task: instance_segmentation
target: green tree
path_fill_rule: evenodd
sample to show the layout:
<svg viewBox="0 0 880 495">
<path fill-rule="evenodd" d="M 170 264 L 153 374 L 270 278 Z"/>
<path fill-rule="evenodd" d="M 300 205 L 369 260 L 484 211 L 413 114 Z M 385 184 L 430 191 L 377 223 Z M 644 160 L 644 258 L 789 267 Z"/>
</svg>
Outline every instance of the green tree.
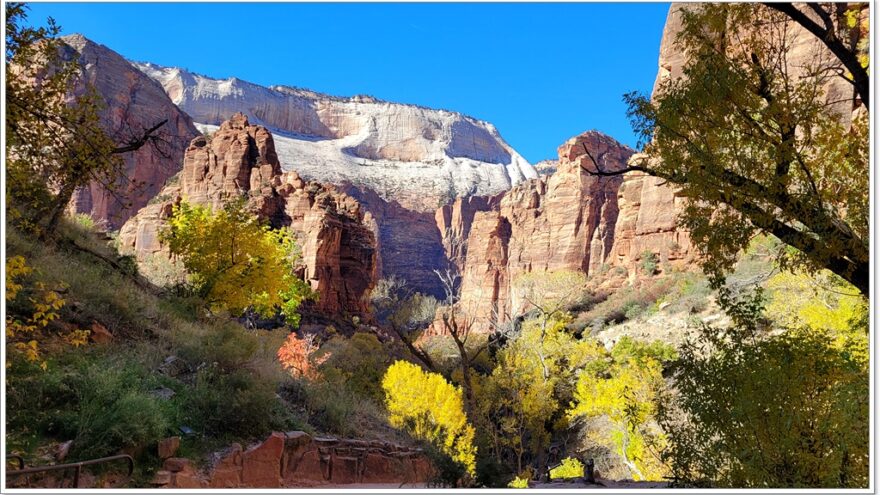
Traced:
<svg viewBox="0 0 880 495">
<path fill-rule="evenodd" d="M 6 3 L 6 82 L 5 87 L 6 109 L 6 188 L 10 218 L 25 229 L 52 235 L 75 190 L 96 181 L 111 190 L 124 173 L 121 155 L 161 141 L 157 131 L 166 121 L 159 122 L 125 143 L 116 143 L 103 131 L 99 114 L 103 102 L 93 87 L 83 80 L 78 62 L 70 57 L 63 42 L 56 37 L 61 30 L 50 17 L 47 27 L 35 28 L 21 25 L 26 19 L 26 5 L 21 3 Z"/>
<path fill-rule="evenodd" d="M 312 292 L 306 283 L 294 274 L 298 250 L 288 229 L 273 229 L 261 222 L 255 214 L 247 210 L 244 200 L 228 202 L 222 209 L 213 213 L 206 207 L 181 203 L 175 206 L 166 228 L 161 234 L 162 241 L 167 244 L 172 255 L 179 256 L 195 288 L 212 311 L 225 310 L 238 315 L 251 308 L 263 315 L 270 315 L 278 308 L 294 327 L 299 323 L 298 307 L 306 299 L 312 297 Z"/>
<path fill-rule="evenodd" d="M 417 365 L 404 361 L 397 361 L 389 367 L 382 380 L 390 422 L 392 426 L 405 429 L 416 438 L 427 440 L 462 466 L 472 477 L 475 473 L 476 459 L 476 448 L 474 444 L 474 428 L 467 422 L 461 390 L 448 382 L 439 374 L 424 371 Z"/>
<path fill-rule="evenodd" d="M 662 178 L 679 189 L 679 194 L 690 199 L 680 217 L 703 256 L 705 270 L 717 280 L 734 265 L 738 254 L 758 232 L 770 233 L 794 249 L 780 250 L 778 260 L 786 267 L 829 270 L 856 286 L 866 297 L 869 292 L 869 187 L 869 148 L 867 111 L 837 114 L 827 105 L 823 87 L 844 71 L 840 52 L 814 49 L 813 57 L 796 62 L 792 37 L 796 25 L 790 15 L 760 4 L 696 4 L 681 8 L 682 29 L 676 40 L 676 49 L 687 55 L 682 78 L 665 81 L 651 98 L 632 93 L 625 96 L 633 126 L 646 145 L 644 155 L 622 171 L 607 172 L 594 160 L 592 174 L 607 175 L 638 171 Z M 808 4 L 845 43 L 851 55 L 867 52 L 867 31 L 861 24 L 861 6 L 854 3 L 836 10 L 820 4 Z"/>
<path fill-rule="evenodd" d="M 869 468 L 869 381 L 866 343 L 838 348 L 826 331 L 806 328 L 791 330 L 776 336 L 756 338 L 753 332 L 736 329 L 726 332 L 706 326 L 702 329 L 699 339 L 683 346 L 680 358 L 672 367 L 675 393 L 664 396 L 657 416 L 668 436 L 669 445 L 662 456 L 670 465 L 674 477 L 688 485 L 748 488 L 812 488 L 867 487 Z"/>
</svg>

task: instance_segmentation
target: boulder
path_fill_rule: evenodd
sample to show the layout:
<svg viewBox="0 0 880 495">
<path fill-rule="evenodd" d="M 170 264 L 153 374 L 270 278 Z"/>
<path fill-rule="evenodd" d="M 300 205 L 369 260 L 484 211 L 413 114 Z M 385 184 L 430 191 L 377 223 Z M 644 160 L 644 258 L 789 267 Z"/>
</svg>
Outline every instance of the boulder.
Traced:
<svg viewBox="0 0 880 495">
<path fill-rule="evenodd" d="M 180 437 L 174 436 L 160 440 L 157 445 L 157 449 L 158 457 L 162 460 L 175 456 L 180 445 Z"/>
<path fill-rule="evenodd" d="M 100 323 L 96 321 L 91 325 L 90 330 L 89 337 L 92 342 L 99 344 L 105 344 L 111 342 L 113 339 L 113 335 L 105 326 Z"/>
<path fill-rule="evenodd" d="M 273 432 L 264 442 L 242 453 L 242 483 L 248 486 L 254 486 L 270 488 L 281 486 L 281 461 L 286 438 L 283 433 Z"/>
</svg>

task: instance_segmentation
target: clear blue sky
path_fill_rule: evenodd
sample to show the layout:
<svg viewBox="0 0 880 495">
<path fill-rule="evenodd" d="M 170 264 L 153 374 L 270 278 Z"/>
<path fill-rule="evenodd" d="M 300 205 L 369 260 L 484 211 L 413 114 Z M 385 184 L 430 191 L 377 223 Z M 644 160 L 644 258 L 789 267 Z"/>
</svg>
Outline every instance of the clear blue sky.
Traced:
<svg viewBox="0 0 880 495">
<path fill-rule="evenodd" d="M 382 99 L 453 110 L 494 123 L 506 141 L 532 162 L 556 157 L 556 148 L 568 138 L 589 129 L 598 129 L 633 147 L 635 142 L 620 96 L 631 90 L 650 91 L 656 74 L 659 44 L 669 3 L 516 4 L 391 4 L 87 3 L 33 3 L 28 19 L 35 24 L 52 15 L 67 34 L 78 32 L 134 60 L 181 67 L 213 77 L 236 77 L 263 85 L 282 84 L 303 87 L 335 95 L 369 94 Z"/>
</svg>

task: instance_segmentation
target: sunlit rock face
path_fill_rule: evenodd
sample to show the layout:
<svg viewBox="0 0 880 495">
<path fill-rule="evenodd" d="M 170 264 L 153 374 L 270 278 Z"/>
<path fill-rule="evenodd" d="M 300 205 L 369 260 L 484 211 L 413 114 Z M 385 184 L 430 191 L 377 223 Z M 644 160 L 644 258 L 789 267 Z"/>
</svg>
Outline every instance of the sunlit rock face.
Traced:
<svg viewBox="0 0 880 495">
<path fill-rule="evenodd" d="M 406 209 L 429 212 L 459 196 L 490 195 L 509 189 L 512 185 L 537 176 L 533 167 L 505 142 L 492 124 L 453 112 L 382 101 L 366 96 L 339 98 L 303 89 L 282 86 L 264 87 L 235 78 L 215 79 L 182 70 L 143 63 L 136 66 L 161 84 L 173 102 L 209 131 L 236 112 L 242 112 L 254 123 L 266 126 L 273 131 L 280 162 L 284 170 L 294 170 L 305 179 L 338 184 L 346 183 L 371 189 L 387 202 L 395 201 Z"/>
<path fill-rule="evenodd" d="M 597 131 L 590 131 L 570 139 L 560 147 L 556 171 L 551 175 L 523 183 L 500 195 L 480 201 L 455 202 L 452 207 L 437 213 L 438 229 L 449 233 L 448 250 L 453 250 L 457 235 L 466 237 L 465 257 L 462 264 L 461 305 L 481 321 L 509 319 L 522 309 L 512 307 L 510 285 L 522 274 L 537 271 L 572 270 L 590 273 L 606 263 L 630 263 L 629 252 L 623 253 L 618 260 L 614 254 L 618 219 L 621 214 L 618 199 L 623 177 L 597 177 L 586 172 L 585 167 L 593 169 L 591 156 L 608 171 L 621 170 L 634 151 Z"/>
<path fill-rule="evenodd" d="M 173 206 L 183 200 L 217 209 L 233 199 L 247 198 L 250 209 L 276 227 L 289 226 L 294 232 L 302 252 L 301 268 L 304 278 L 319 295 L 315 308 L 331 317 L 346 314 L 367 315 L 366 296 L 375 283 L 377 272 L 377 246 L 370 219 L 364 214 L 358 201 L 332 186 L 306 181 L 293 171 L 282 172 L 272 135 L 265 127 L 251 124 L 243 114 L 234 114 L 209 137 L 201 136 L 194 139 L 186 150 L 179 182 L 164 188 L 153 203 L 142 209 L 122 227 L 119 238 L 121 252 L 136 255 L 139 260 L 146 261 L 152 256 L 167 256 L 167 249 L 160 244 L 159 232 L 171 213 Z"/>
<path fill-rule="evenodd" d="M 164 91 L 161 85 L 145 75 L 117 53 L 78 34 L 62 37 L 69 49 L 65 56 L 79 61 L 85 83 L 90 83 L 105 101 L 99 117 L 106 132 L 119 143 L 124 143 L 165 119 L 169 121 L 157 131 L 164 141 L 158 146 L 145 146 L 136 151 L 121 155 L 124 165 L 125 174 L 112 192 L 97 182 L 75 192 L 71 205 L 73 212 L 90 214 L 95 220 L 111 229 L 118 228 L 160 191 L 166 179 L 180 171 L 184 151 L 191 140 L 199 134 L 188 115 L 178 109 Z"/>
</svg>

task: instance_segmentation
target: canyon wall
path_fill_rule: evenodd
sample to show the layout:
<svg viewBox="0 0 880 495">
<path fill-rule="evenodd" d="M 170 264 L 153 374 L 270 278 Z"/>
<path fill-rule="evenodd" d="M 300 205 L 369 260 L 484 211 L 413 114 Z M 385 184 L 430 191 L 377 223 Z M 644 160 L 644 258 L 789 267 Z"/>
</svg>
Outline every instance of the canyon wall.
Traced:
<svg viewBox="0 0 880 495">
<path fill-rule="evenodd" d="M 646 251 L 665 261 L 683 260 L 690 253 L 687 237 L 676 228 L 675 217 L 679 205 L 672 190 L 649 178 L 638 176 L 597 177 L 586 172 L 585 167 L 594 170 L 594 159 L 607 171 L 616 171 L 625 167 L 634 151 L 597 131 L 590 131 L 569 140 L 558 149 L 557 170 L 551 175 L 523 183 L 495 197 L 460 200 L 437 211 L 438 230 L 449 233 L 444 239 L 448 255 L 455 260 L 458 240 L 465 237 L 463 261 L 461 265 L 461 306 L 484 324 L 509 320 L 526 309 L 512 293 L 512 286 L 521 274 L 565 270 L 593 274 L 604 266 L 621 266 L 633 272 Z"/>
<path fill-rule="evenodd" d="M 428 213 L 458 196 L 494 194 L 524 180 L 538 176 L 532 166 L 503 140 L 494 125 L 458 113 L 378 100 L 370 96 L 336 97 L 304 89 L 281 86 L 265 87 L 235 78 L 217 79 L 192 73 L 185 70 L 142 63 L 136 67 L 162 84 L 172 101 L 209 131 L 236 112 L 243 112 L 252 122 L 271 128 L 276 137 L 276 147 L 284 170 L 295 170 L 305 179 L 336 184 L 349 183 L 357 187 L 371 189 L 388 202 L 395 201 L 407 209 Z"/>
<path fill-rule="evenodd" d="M 105 103 L 99 114 L 104 130 L 118 143 L 125 143 L 133 137 L 141 136 L 145 130 L 166 119 L 167 123 L 157 131 L 163 142 L 157 146 L 147 145 L 135 151 L 121 155 L 124 166 L 124 178 L 115 185 L 112 192 L 96 181 L 77 191 L 72 199 L 71 208 L 74 212 L 90 214 L 95 220 L 111 229 L 118 228 L 160 191 L 166 180 L 180 170 L 184 152 L 192 139 L 199 135 L 190 117 L 179 109 L 166 94 L 160 84 L 148 77 L 115 52 L 80 35 L 70 35 L 62 38 L 70 50 L 65 54 L 69 59 L 78 60 L 84 81 L 94 86 Z"/>
<path fill-rule="evenodd" d="M 295 172 L 282 172 L 271 133 L 264 126 L 252 125 L 243 114 L 235 114 L 209 137 L 202 136 L 192 140 L 185 153 L 182 170 L 177 181 L 165 187 L 150 205 L 142 209 L 122 227 L 119 237 L 121 252 L 133 254 L 142 262 L 154 256 L 167 257 L 167 249 L 160 244 L 159 233 L 174 205 L 184 200 L 194 204 L 207 205 L 216 210 L 228 201 L 247 197 L 249 208 L 276 227 L 289 226 L 295 234 L 302 253 L 303 277 L 319 295 L 315 309 L 333 315 L 348 314 L 367 315 L 366 296 L 375 283 L 377 271 L 377 248 L 369 214 L 365 214 L 355 199 L 331 186 L 305 181 Z"/>
</svg>

